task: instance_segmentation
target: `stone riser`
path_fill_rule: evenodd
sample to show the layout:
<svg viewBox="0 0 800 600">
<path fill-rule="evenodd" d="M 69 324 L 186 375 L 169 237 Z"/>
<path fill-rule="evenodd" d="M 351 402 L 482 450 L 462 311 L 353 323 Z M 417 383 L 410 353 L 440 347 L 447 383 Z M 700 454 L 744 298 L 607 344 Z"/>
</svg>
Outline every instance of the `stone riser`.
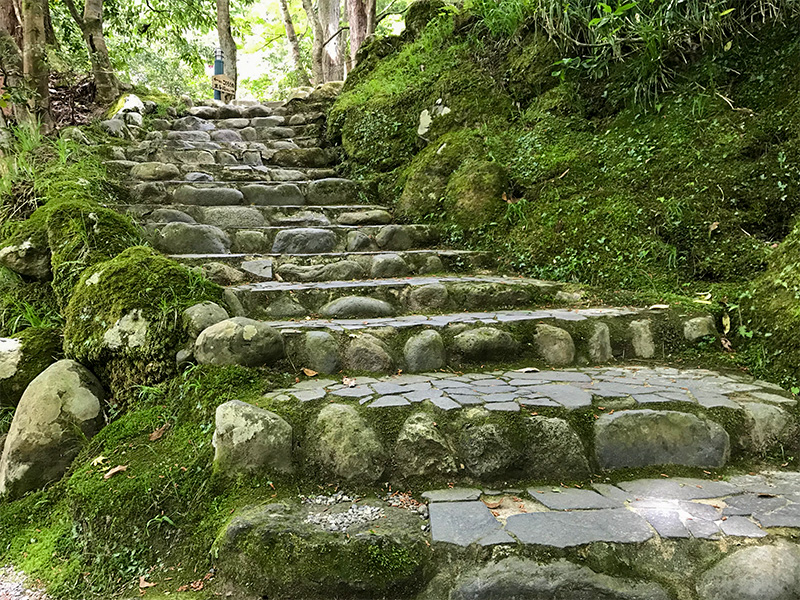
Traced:
<svg viewBox="0 0 800 600">
<path fill-rule="evenodd" d="M 272 119 L 281 124 L 287 124 L 296 125 L 313 123 L 325 118 L 322 113 L 300 113 L 288 115 L 285 107 L 272 107 L 260 105 L 255 107 L 195 107 L 187 110 L 187 115 L 211 122 L 218 126 L 222 122 L 229 121 L 233 119 Z"/>
<path fill-rule="evenodd" d="M 240 271 L 247 262 L 268 260 L 271 264 L 271 269 L 278 273 L 282 280 L 294 282 L 329 281 L 339 279 L 343 268 L 342 263 L 355 263 L 360 266 L 365 278 L 373 273 L 373 266 L 382 253 L 376 252 L 361 252 L 357 253 L 336 253 L 316 255 L 288 255 L 284 254 L 248 255 L 244 254 L 216 255 L 172 255 L 171 258 L 188 266 L 194 267 L 206 265 L 210 263 L 222 263 Z M 418 276 L 441 272 L 458 273 L 490 268 L 494 263 L 493 257 L 487 253 L 464 251 L 417 250 L 395 253 L 405 263 L 409 275 Z M 247 281 L 248 275 L 243 272 L 241 281 Z M 256 279 L 273 279 L 272 274 L 268 277 L 261 276 Z"/>
<path fill-rule="evenodd" d="M 190 217 L 194 222 L 223 228 L 230 226 L 240 227 L 289 226 L 297 227 L 338 224 L 343 225 L 385 225 L 391 222 L 391 215 L 385 207 L 368 205 L 322 206 L 287 205 L 283 206 L 233 206 L 227 205 L 211 207 L 188 204 L 169 205 L 155 204 L 140 204 L 138 205 L 119 205 L 110 207 L 120 212 L 129 215 L 144 224 L 156 224 L 180 221 L 187 222 L 186 217 Z"/>
<path fill-rule="evenodd" d="M 208 226 L 179 223 L 149 226 L 146 231 L 151 242 L 158 250 L 168 254 L 216 253 L 267 254 L 273 253 L 312 254 L 376 249 L 375 244 L 385 251 L 423 249 L 435 244 L 437 237 L 434 231 L 427 226 L 415 225 L 400 226 L 396 225 L 351 227 L 337 226 L 313 227 L 313 241 L 307 237 L 296 243 L 285 244 L 281 237 L 289 235 L 283 232 L 297 232 L 310 228 L 282 227 L 245 228 L 240 229 L 228 228 L 224 230 Z M 220 241 L 221 246 L 197 245 L 198 237 L 206 238 L 212 237 Z"/>
<path fill-rule="evenodd" d="M 142 204 L 164 205 L 169 204 L 203 206 L 345 206 L 364 205 L 365 195 L 357 183 L 340 179 L 327 178 L 310 182 L 298 181 L 259 181 L 192 183 L 184 181 L 166 181 L 131 183 L 131 196 Z"/>
<path fill-rule="evenodd" d="M 303 283 L 269 283 L 233 287 L 227 290 L 229 304 L 237 305 L 237 314 L 257 319 L 303 317 L 317 315 L 347 319 L 376 318 L 415 314 L 437 314 L 466 310 L 480 311 L 539 306 L 552 302 L 561 288 L 560 284 L 532 280 L 528 282 L 504 281 L 500 278 L 484 277 L 438 277 L 406 278 L 411 272 L 401 273 L 393 270 L 398 263 L 398 255 L 384 254 L 372 259 L 370 275 L 384 278 L 380 279 L 351 281 L 355 276 L 316 285 Z M 374 303 L 352 301 L 353 306 L 331 308 L 328 304 L 348 297 L 371 298 Z M 428 267 L 423 272 L 442 271 Z"/>
<path fill-rule="evenodd" d="M 208 165 L 237 166 L 267 166 L 291 168 L 327 168 L 338 164 L 337 152 L 314 148 L 300 148 L 270 149 L 265 147 L 261 149 L 246 150 L 231 147 L 220 149 L 144 149 L 131 151 L 126 156 L 135 162 L 157 162 L 188 166 L 195 170 L 199 166 Z"/>
<path fill-rule="evenodd" d="M 324 364 L 333 364 L 351 371 L 393 372 L 397 369 L 410 373 L 444 367 L 458 369 L 471 365 L 498 364 L 528 360 L 545 367 L 602 364 L 622 360 L 665 358 L 674 352 L 692 346 L 684 337 L 684 323 L 687 319 L 670 313 L 617 309 L 559 309 L 520 311 L 502 311 L 503 306 L 516 299 L 511 290 L 504 294 L 488 285 L 472 292 L 450 285 L 448 303 L 475 309 L 496 306 L 498 312 L 444 314 L 430 317 L 412 315 L 390 318 L 357 319 L 326 321 L 266 322 L 283 333 L 287 353 L 294 365 L 304 365 L 321 372 L 331 372 Z M 315 361 L 307 352 L 308 332 L 323 331 L 335 340 L 335 351 L 323 361 Z M 383 289 L 385 299 L 394 296 L 396 304 L 415 302 L 413 294 L 408 290 Z M 521 299 L 527 294 L 529 305 L 544 303 L 553 296 L 543 292 L 536 294 L 529 290 L 518 290 L 515 296 Z M 380 347 L 365 362 L 357 350 L 365 344 L 357 340 L 361 336 Z M 415 358 L 425 337 L 432 337 L 424 347 L 425 362 Z M 274 306 L 275 310 L 286 309 L 290 301 L 287 293 L 285 301 Z M 297 292 L 290 298 L 295 301 L 305 299 Z M 439 339 L 427 333 L 417 338 L 427 330 L 436 331 Z M 259 307 L 258 312 L 265 313 L 270 307 Z M 323 294 L 317 301 L 326 300 Z"/>
<path fill-rule="evenodd" d="M 193 141 L 149 139 L 136 146 L 123 149 L 128 159 L 140 162 L 150 160 L 149 157 L 159 153 L 170 158 L 175 157 L 175 160 L 164 160 L 163 162 L 181 163 L 180 153 L 193 153 L 206 152 L 215 153 L 221 151 L 240 155 L 244 152 L 260 152 L 266 157 L 279 150 L 287 150 L 303 149 L 308 150 L 321 148 L 320 143 L 314 138 L 277 139 L 272 138 L 266 138 L 262 140 L 197 140 Z"/>
<path fill-rule="evenodd" d="M 214 180 L 223 184 L 243 182 L 304 182 L 337 177 L 336 171 L 332 169 L 280 168 L 244 165 L 234 166 L 213 164 L 203 165 L 175 165 L 178 172 L 170 176 L 156 177 L 142 177 L 132 175 L 134 169 L 142 163 L 125 160 L 110 160 L 103 163 L 110 171 L 118 176 L 129 185 L 135 185 L 143 181 L 164 180 L 175 180 L 177 176 L 189 176 L 195 173 L 203 173 L 210 176 Z M 182 183 L 189 183 L 188 179 Z"/>
</svg>

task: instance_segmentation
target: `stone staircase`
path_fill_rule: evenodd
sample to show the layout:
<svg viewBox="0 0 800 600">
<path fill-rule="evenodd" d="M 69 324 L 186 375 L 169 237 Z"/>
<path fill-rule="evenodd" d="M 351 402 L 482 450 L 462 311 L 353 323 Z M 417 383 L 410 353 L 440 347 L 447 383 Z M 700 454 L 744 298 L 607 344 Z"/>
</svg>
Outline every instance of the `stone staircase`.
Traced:
<svg viewBox="0 0 800 600">
<path fill-rule="evenodd" d="M 773 473 L 722 483 L 718 470 L 792 444 L 797 430 L 794 398 L 773 384 L 740 375 L 666 364 L 674 354 L 718 335 L 711 315 L 680 308 L 585 306 L 580 293 L 565 284 L 497 274 L 491 254 L 445 248 L 432 225 L 395 223 L 390 208 L 375 204 L 364 185 L 337 176 L 338 150 L 324 143 L 324 115 L 301 102 L 252 106 L 197 106 L 176 120 L 153 120 L 145 140 L 119 149 L 108 165 L 126 182 L 131 198 L 114 208 L 139 220 L 156 248 L 224 285 L 229 313 L 217 305 L 197 305 L 185 314 L 194 343 L 179 359 L 212 364 L 277 365 L 314 371 L 311 378 L 264 396 L 258 407 L 234 401 L 219 406 L 214 437 L 216 468 L 227 474 L 294 473 L 359 489 L 386 481 L 417 491 L 365 501 L 338 493 L 252 507 L 235 514 L 212 550 L 222 578 L 246 597 L 296 597 L 423 598 L 579 597 L 617 600 L 687 598 L 718 600 L 736 596 L 714 595 L 719 577 L 707 567 L 740 541 L 783 539 L 771 527 L 800 527 L 800 479 Z M 631 469 L 683 469 L 706 479 L 625 480 Z M 711 544 L 696 565 L 685 566 L 697 540 Z M 588 559 L 597 572 L 626 573 L 628 578 L 602 575 L 576 564 Z"/>
</svg>

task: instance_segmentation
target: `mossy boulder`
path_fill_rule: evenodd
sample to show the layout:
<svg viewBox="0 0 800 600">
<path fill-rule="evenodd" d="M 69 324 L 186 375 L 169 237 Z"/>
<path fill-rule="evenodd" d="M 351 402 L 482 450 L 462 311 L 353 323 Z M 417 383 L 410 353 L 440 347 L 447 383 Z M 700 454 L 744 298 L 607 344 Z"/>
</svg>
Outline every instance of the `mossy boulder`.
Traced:
<svg viewBox="0 0 800 600">
<path fill-rule="evenodd" d="M 419 219 L 437 213 L 442 209 L 443 201 L 448 192 L 448 184 L 453 173 L 458 170 L 466 158 L 471 156 L 477 140 L 473 136 L 463 132 L 458 132 L 443 136 L 415 157 L 406 170 L 404 187 L 398 201 L 396 211 L 399 216 L 411 219 Z M 454 196 L 457 190 L 453 190 Z"/>
<path fill-rule="evenodd" d="M 107 261 L 85 271 L 72 296 L 65 312 L 64 347 L 66 355 L 90 367 L 122 400 L 130 396 L 134 386 L 151 384 L 164 380 L 175 372 L 175 353 L 186 341 L 188 335 L 182 322 L 182 313 L 188 307 L 204 301 L 220 301 L 222 289 L 202 278 L 197 272 L 189 270 L 145 247 L 134 247 Z"/>
<path fill-rule="evenodd" d="M 465 228 L 478 227 L 496 220 L 507 203 L 503 197 L 507 196 L 509 182 L 504 170 L 499 164 L 487 161 L 470 162 L 463 164 L 448 181 L 445 196 L 445 207 L 449 218 Z"/>
<path fill-rule="evenodd" d="M 25 221 L 10 226 L 0 254 L 0 263 L 23 276 L 46 281 L 52 276 L 52 286 L 61 307 L 65 307 L 73 288 L 84 269 L 109 259 L 126 249 L 142 242 L 141 230 L 128 218 L 88 200 L 67 198 L 50 201 L 39 208 Z"/>
<path fill-rule="evenodd" d="M 405 18 L 406 31 L 410 37 L 415 38 L 423 31 L 428 24 L 440 15 L 446 4 L 443 0 L 417 0 L 410 5 L 406 13 Z"/>
<path fill-rule="evenodd" d="M 62 353 L 60 332 L 56 329 L 37 327 L 30 327 L 9 338 L 0 338 L 0 407 L 16 406 L 20 398 L 27 387 L 37 376 L 58 359 Z"/>
<path fill-rule="evenodd" d="M 246 509 L 234 517 L 219 536 L 212 550 L 221 582 L 254 597 L 278 597 L 286 599 L 408 597 L 427 582 L 426 565 L 431 559 L 431 550 L 422 529 L 423 521 L 412 512 L 368 501 L 356 504 L 342 503 L 331 506 L 279 503 Z M 333 529 L 344 514 L 351 525 Z"/>
</svg>

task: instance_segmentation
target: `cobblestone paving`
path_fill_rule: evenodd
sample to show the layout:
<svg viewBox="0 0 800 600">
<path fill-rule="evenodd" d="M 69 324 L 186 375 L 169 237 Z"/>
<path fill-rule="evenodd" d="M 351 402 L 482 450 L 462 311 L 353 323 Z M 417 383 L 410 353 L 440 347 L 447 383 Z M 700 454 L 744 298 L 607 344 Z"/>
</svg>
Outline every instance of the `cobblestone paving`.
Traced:
<svg viewBox="0 0 800 600">
<path fill-rule="evenodd" d="M 475 544 L 486 546 L 517 543 L 564 548 L 597 542 L 616 543 L 638 543 L 654 538 L 691 538 L 717 540 L 724 538 L 760 538 L 768 536 L 770 528 L 800 528 L 800 473 L 773 473 L 733 477 L 728 482 L 685 478 L 647 479 L 614 484 L 596 484 L 590 488 L 541 487 L 505 494 L 490 490 L 460 488 L 427 492 L 424 496 L 429 502 L 432 541 L 465 546 Z"/>
<path fill-rule="evenodd" d="M 632 406 L 644 406 L 662 403 L 687 403 L 709 408 L 724 407 L 738 409 L 744 403 L 764 403 L 791 407 L 796 401 L 774 384 L 737 375 L 726 375 L 703 369 L 683 370 L 665 367 L 623 367 L 552 371 L 501 371 L 460 375 L 429 373 L 418 375 L 403 375 L 379 379 L 364 376 L 345 383 L 329 379 L 309 380 L 290 388 L 269 393 L 269 397 L 310 401 L 327 397 L 336 401 L 352 401 L 374 408 L 409 406 L 417 403 L 428 402 L 443 410 L 451 410 L 480 405 L 491 411 L 517 411 L 542 407 L 564 408 L 570 410 L 585 408 L 617 398 L 623 398 Z"/>
</svg>

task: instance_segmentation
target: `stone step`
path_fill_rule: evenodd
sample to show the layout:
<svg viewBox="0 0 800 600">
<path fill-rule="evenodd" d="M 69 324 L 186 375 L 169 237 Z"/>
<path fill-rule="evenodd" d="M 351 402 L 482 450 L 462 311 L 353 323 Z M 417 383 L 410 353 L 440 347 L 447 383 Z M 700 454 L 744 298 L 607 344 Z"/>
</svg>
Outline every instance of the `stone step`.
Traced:
<svg viewBox="0 0 800 600">
<path fill-rule="evenodd" d="M 305 115 L 255 117 L 251 118 L 234 117 L 226 119 L 204 119 L 189 115 L 172 120 L 160 119 L 155 119 L 151 122 L 152 130 L 164 132 L 206 132 L 229 131 L 243 133 L 246 139 L 257 139 L 290 138 L 294 136 L 312 136 L 317 137 L 321 132 L 321 128 L 324 118 L 317 117 L 311 118 Z"/>
<path fill-rule="evenodd" d="M 499 310 L 508 308 L 538 306 L 553 302 L 563 285 L 558 283 L 519 278 L 509 278 L 487 275 L 449 275 L 409 277 L 406 262 L 397 253 L 385 253 L 372 257 L 371 274 L 382 274 L 382 278 L 357 280 L 353 277 L 364 269 L 356 262 L 347 260 L 350 273 L 341 265 L 336 268 L 345 275 L 354 275 L 332 281 L 310 282 L 273 281 L 231 287 L 226 291 L 228 304 L 235 305 L 237 314 L 254 318 L 292 318 L 320 315 L 332 318 L 389 318 L 385 326 L 403 328 L 403 319 L 395 320 L 389 317 L 412 313 L 445 313 L 456 310 Z M 449 315 L 455 321 L 466 315 Z M 416 316 L 417 322 L 426 322 L 427 318 Z M 292 271 L 291 267 L 283 267 L 282 272 Z"/>
<path fill-rule="evenodd" d="M 481 281 L 482 277 L 430 277 L 409 279 L 405 286 L 401 280 L 375 280 L 372 290 L 361 282 L 334 282 L 311 284 L 270 282 L 227 288 L 226 299 L 234 314 L 263 320 L 264 324 L 283 333 L 287 354 L 295 365 L 302 363 L 319 372 L 330 372 L 306 357 L 307 342 L 321 332 L 335 341 L 327 361 L 352 371 L 391 372 L 398 368 L 408 373 L 447 367 L 454 368 L 528 360 L 550 367 L 609 363 L 615 360 L 662 359 L 692 347 L 700 338 L 698 332 L 714 335 L 712 317 L 635 308 L 553 308 L 534 310 L 503 310 L 504 306 L 544 304 L 558 296 L 558 285 L 545 283 L 513 286 Z M 248 289 L 271 288 L 281 292 L 254 294 Z M 454 306 L 480 312 L 445 313 Z M 308 319 L 310 314 L 322 314 L 325 319 Z M 717 398 L 721 406 L 726 406 L 725 398 Z M 407 313 L 401 316 L 388 316 L 394 313 Z"/>
<path fill-rule="evenodd" d="M 381 225 L 349 226 L 337 225 L 306 227 L 278 226 L 220 228 L 208 225 L 174 222 L 149 225 L 145 230 L 149 240 L 155 248 L 167 254 L 229 253 L 262 254 L 277 253 L 298 254 L 312 254 L 379 249 L 387 251 L 397 251 L 428 248 L 436 244 L 438 237 L 436 230 L 426 225 Z"/>
<path fill-rule="evenodd" d="M 226 105 L 219 107 L 194 107 L 187 110 L 187 116 L 201 119 L 207 121 L 217 122 L 221 120 L 242 119 L 282 119 L 277 124 L 304 124 L 316 122 L 325 118 L 324 113 L 316 112 L 287 115 L 283 105 L 279 106 L 258 105 L 251 107 L 243 107 Z"/>
<path fill-rule="evenodd" d="M 129 148 L 125 153 L 126 159 L 136 162 L 158 162 L 190 166 L 196 165 L 251 166 L 262 166 L 266 165 L 289 168 L 327 168 L 339 163 L 338 150 L 331 148 L 323 148 L 313 145 L 303 148 L 291 141 L 285 141 L 268 143 L 256 142 L 232 142 L 228 143 L 208 142 L 146 141 L 137 147 Z"/>
<path fill-rule="evenodd" d="M 133 199 L 142 204 L 174 204 L 204 206 L 303 206 L 307 205 L 326 206 L 365 205 L 370 198 L 361 185 L 350 180 L 337 178 L 326 178 L 309 181 L 296 180 L 292 181 L 257 180 L 251 181 L 208 181 L 209 175 L 196 172 L 191 175 L 192 181 L 178 180 L 131 182 L 130 191 Z M 158 175 L 160 168 L 150 167 L 141 173 L 146 177 Z"/>
<path fill-rule="evenodd" d="M 145 225 L 179 222 L 206 224 L 222 228 L 235 227 L 291 226 L 295 227 L 338 225 L 385 225 L 391 223 L 392 215 L 386 207 L 374 205 L 333 205 L 329 206 L 301 205 L 245 205 L 202 206 L 193 204 L 130 204 L 109 206 L 121 213 L 129 215 Z M 301 193 L 298 199 L 305 200 Z"/>
<path fill-rule="evenodd" d="M 357 275 L 362 278 L 375 274 L 381 274 L 381 269 L 387 264 L 386 253 L 374 251 L 361 252 L 346 252 L 309 255 L 275 254 L 224 254 L 170 255 L 175 260 L 190 267 L 200 267 L 208 278 L 221 285 L 236 285 L 248 282 L 274 279 L 274 272 L 283 281 L 329 281 L 341 279 L 343 274 Z M 493 266 L 495 258 L 488 253 L 468 251 L 446 250 L 411 250 L 393 253 L 400 260 L 392 259 L 392 265 L 400 268 L 409 275 L 425 275 L 442 272 L 473 272 Z"/>
<path fill-rule="evenodd" d="M 103 163 L 108 170 L 124 181 L 133 184 L 144 181 L 191 181 L 198 177 L 197 172 L 206 175 L 202 179 L 220 182 L 296 182 L 335 178 L 337 174 L 335 169 L 299 168 L 283 168 L 262 166 L 242 165 L 235 166 L 215 164 L 177 164 L 154 162 L 140 162 L 125 160 L 110 160 Z"/>
<path fill-rule="evenodd" d="M 548 482 L 600 480 L 592 474 L 632 468 L 659 467 L 723 468 L 729 463 L 793 441 L 796 399 L 768 383 L 744 376 L 701 369 L 620 365 L 579 369 L 538 371 L 531 368 L 459 374 L 438 372 L 377 378 L 312 379 L 266 394 L 258 404 L 283 415 L 302 409 L 309 424 L 324 418 L 333 403 L 363 421 L 363 438 L 373 437 L 386 449 L 370 472 L 344 474 L 345 465 L 326 464 L 344 480 L 408 482 L 418 478 L 429 481 L 439 478 L 452 484 L 533 481 Z M 691 500 L 729 495 L 727 484 L 708 483 L 706 488 L 685 487 L 670 479 L 622 489 L 632 497 L 604 485 L 597 487 L 601 495 L 576 492 L 553 495 L 538 487 L 533 497 L 552 510 L 570 510 L 620 508 L 627 501 L 652 497 L 647 488 L 684 494 L 674 499 Z M 314 452 L 296 454 L 295 466 L 299 471 L 314 470 Z M 371 430 L 389 414 L 394 423 L 407 423 L 391 432 Z M 439 499 L 456 500 L 452 493 L 442 492 Z M 314 445 L 298 439 L 303 449 Z M 324 346 L 320 337 L 312 348 Z M 793 517 L 800 526 L 800 512 Z"/>
<path fill-rule="evenodd" d="M 483 486 L 431 489 L 422 495 L 394 492 L 369 495 L 319 490 L 274 502 L 265 499 L 238 512 L 223 526 L 212 549 L 219 588 L 241 596 L 323 598 L 335 589 L 338 598 L 423 598 L 430 600 L 547 599 L 662 600 L 787 600 L 800 594 L 796 573 L 800 566 L 800 547 L 794 542 L 800 528 L 800 473 L 766 471 L 744 476 L 653 479 L 622 479 L 613 484 L 596 484 L 578 488 L 561 485 L 547 487 L 529 486 L 503 492 Z M 401 432 L 405 457 L 415 462 L 442 448 L 443 440 L 429 423 L 423 451 L 409 445 L 409 435 L 418 440 L 422 427 L 408 427 Z M 270 424 L 262 413 L 246 413 L 243 407 L 225 407 Z M 331 422 L 335 416 L 352 428 L 348 413 L 331 411 Z M 402 567 L 386 568 L 388 557 L 403 557 Z M 370 440 L 352 439 L 354 444 L 371 449 Z M 308 556 L 325 556 L 325 561 L 303 561 Z M 321 432 L 329 438 L 334 427 Z M 321 442 L 308 440 L 316 449 Z"/>
</svg>

